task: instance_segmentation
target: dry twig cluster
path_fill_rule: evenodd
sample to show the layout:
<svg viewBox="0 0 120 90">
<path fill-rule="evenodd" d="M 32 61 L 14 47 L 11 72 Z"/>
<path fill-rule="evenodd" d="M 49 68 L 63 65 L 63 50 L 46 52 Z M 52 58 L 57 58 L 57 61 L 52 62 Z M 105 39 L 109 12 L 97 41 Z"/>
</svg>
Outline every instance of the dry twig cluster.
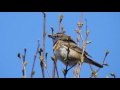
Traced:
<svg viewBox="0 0 120 90">
<path fill-rule="evenodd" d="M 50 76 L 47 65 L 47 53 L 48 55 L 47 51 L 45 54 L 45 50 L 46 36 L 47 33 L 46 28 L 46 12 L 43 12 L 44 19 L 43 22 L 43 45 L 41 49 L 40 46 L 40 40 L 38 40 L 38 44 L 36 52 L 34 56 L 34 58 L 31 72 L 30 76 L 32 79 L 35 73 L 34 66 L 35 66 L 36 58 L 39 52 L 39 54 L 40 63 L 42 74 L 42 78 L 45 78 L 44 67 L 47 71 L 48 76 L 50 79 Z M 81 60 L 76 66 L 76 68 L 74 70 L 74 78 L 80 78 L 80 73 L 84 59 L 84 57 L 83 57 L 85 50 L 87 53 L 87 44 L 90 44 L 91 42 L 92 41 L 88 40 L 88 35 L 89 37 L 90 31 L 88 29 L 87 23 L 87 19 L 85 19 L 86 23 L 86 38 L 84 39 L 82 35 L 82 28 L 83 24 L 82 21 L 83 13 L 81 13 L 80 18 L 80 22 L 77 23 L 78 27 L 79 28 L 75 30 L 78 35 L 77 39 L 77 43 L 80 48 L 80 42 L 82 42 L 82 46 L 81 47 L 83 51 L 82 50 Z M 27 62 L 25 61 L 26 53 L 26 49 L 24 49 L 24 56 L 23 54 L 21 58 L 20 53 L 18 53 L 18 56 L 22 64 L 22 68 L 23 66 L 22 71 L 23 77 L 26 78 L 26 68 Z M 56 60 L 55 56 L 51 56 L 51 58 L 53 62 L 52 78 L 55 78 L 55 74 L 57 74 L 58 79 L 60 77 L 58 73 L 57 65 L 56 64 L 57 60 Z M 63 16 L 61 12 L 59 17 L 58 24 L 58 32 L 60 32 L 65 33 L 64 26 L 65 25 L 61 25 L 62 19 L 63 21 Z M 91 70 L 92 72 L 90 76 L 91 79 L 94 76 L 96 79 L 98 76 L 98 72 L 100 69 L 99 67 L 98 70 L 93 70 L 92 66 L 90 65 Z M 67 73 L 72 67 L 68 69 L 68 67 L 66 64 L 66 69 L 62 69 L 63 75 L 64 73 L 64 78 L 66 78 Z M 102 65 L 107 66 L 109 66 L 107 65 L 109 64 L 105 63 L 105 60 L 109 52 L 108 50 L 107 50 L 104 57 Z M 68 62 L 69 48 L 70 46 L 69 41 L 69 39 L 70 37 L 67 38 L 68 42 L 68 45 L 69 47 L 68 46 L 67 52 L 68 50 L 67 58 L 66 58 Z M 54 33 L 54 28 L 52 27 L 50 27 L 52 31 L 52 36 Z M 115 79 L 115 75 L 114 73 L 109 73 L 113 76 L 114 76 Z"/>
</svg>

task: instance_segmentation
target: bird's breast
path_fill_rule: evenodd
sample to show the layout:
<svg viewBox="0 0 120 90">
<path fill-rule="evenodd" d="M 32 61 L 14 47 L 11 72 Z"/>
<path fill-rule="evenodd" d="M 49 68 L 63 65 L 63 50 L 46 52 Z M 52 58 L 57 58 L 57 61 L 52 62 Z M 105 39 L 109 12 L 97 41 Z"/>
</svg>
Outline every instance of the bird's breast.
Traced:
<svg viewBox="0 0 120 90">
<path fill-rule="evenodd" d="M 80 54 L 77 52 L 69 48 L 69 54 L 68 51 L 68 47 L 65 46 L 60 44 L 60 42 L 57 42 L 55 46 L 54 44 L 54 49 L 53 47 L 54 51 L 55 57 L 66 65 L 67 55 L 68 57 L 68 61 L 69 61 L 68 65 L 71 66 L 78 62 L 80 59 Z"/>
</svg>

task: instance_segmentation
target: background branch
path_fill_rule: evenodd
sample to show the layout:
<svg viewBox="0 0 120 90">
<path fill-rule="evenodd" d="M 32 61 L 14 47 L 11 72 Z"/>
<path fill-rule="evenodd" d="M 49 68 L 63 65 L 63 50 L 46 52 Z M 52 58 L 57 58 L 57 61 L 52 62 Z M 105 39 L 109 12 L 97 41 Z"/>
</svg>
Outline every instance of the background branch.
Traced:
<svg viewBox="0 0 120 90">
<path fill-rule="evenodd" d="M 22 72 L 23 76 L 21 77 L 26 78 L 26 68 L 27 62 L 25 62 L 26 52 L 26 47 L 24 50 L 24 56 L 23 54 L 21 58 L 20 53 L 18 53 L 18 58 L 20 59 L 22 66 Z"/>
<path fill-rule="evenodd" d="M 42 58 L 43 62 L 42 60 L 41 62 L 40 66 L 41 64 L 42 73 L 42 77 L 45 78 L 44 69 L 44 65 L 43 61 L 44 63 L 45 50 L 45 46 L 46 34 L 46 12 L 43 12 L 44 17 L 43 26 L 43 49 L 42 56 L 43 60 Z"/>
<path fill-rule="evenodd" d="M 40 46 L 40 40 L 38 38 L 38 44 L 37 48 L 36 53 L 34 56 L 34 58 L 32 68 L 30 77 L 32 78 L 35 73 L 34 68 L 36 59 Z"/>
<path fill-rule="evenodd" d="M 102 65 L 105 65 L 105 61 L 108 54 L 109 54 L 109 50 L 106 50 L 106 52 L 103 60 Z M 91 77 L 95 75 L 94 74 L 96 74 L 101 68 L 97 68 L 99 69 L 97 70 L 96 71 L 93 75 L 92 73 L 90 77 L 91 78 L 93 78 Z"/>
<path fill-rule="evenodd" d="M 52 78 L 55 78 L 55 72 L 56 64 L 55 66 L 56 63 L 57 62 L 53 61 L 52 74 Z M 52 31 L 52 36 L 54 33 L 54 28 L 52 27 L 50 27 Z M 53 45 L 54 43 L 54 39 L 52 37 Z M 53 51 L 54 53 L 54 50 Z"/>
</svg>

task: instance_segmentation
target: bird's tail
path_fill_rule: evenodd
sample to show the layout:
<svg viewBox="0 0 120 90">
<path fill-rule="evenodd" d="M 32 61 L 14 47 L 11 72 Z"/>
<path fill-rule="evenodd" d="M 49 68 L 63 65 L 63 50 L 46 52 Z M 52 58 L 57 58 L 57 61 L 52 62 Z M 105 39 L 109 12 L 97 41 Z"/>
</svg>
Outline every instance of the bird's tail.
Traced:
<svg viewBox="0 0 120 90">
<path fill-rule="evenodd" d="M 86 58 L 85 61 L 87 63 L 94 65 L 98 67 L 103 68 L 103 65 L 102 65 L 98 63 L 93 60 L 89 59 L 91 58 Z"/>
</svg>

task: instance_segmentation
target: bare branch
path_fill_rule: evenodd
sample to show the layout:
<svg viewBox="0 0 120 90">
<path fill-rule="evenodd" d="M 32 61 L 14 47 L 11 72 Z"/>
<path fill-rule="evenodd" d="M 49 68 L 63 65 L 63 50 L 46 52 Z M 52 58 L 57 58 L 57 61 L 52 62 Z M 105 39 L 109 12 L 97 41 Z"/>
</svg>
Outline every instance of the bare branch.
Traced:
<svg viewBox="0 0 120 90">
<path fill-rule="evenodd" d="M 45 78 L 44 69 L 44 62 L 43 64 L 44 60 L 45 52 L 45 47 L 46 35 L 46 12 L 43 12 L 44 16 L 43 27 L 43 52 L 42 53 L 43 61 L 41 61 L 41 62 L 40 66 L 41 64 L 42 73 L 42 77 Z"/>
<path fill-rule="evenodd" d="M 22 72 L 23 76 L 21 77 L 26 78 L 26 66 L 27 62 L 24 62 L 25 60 L 25 56 L 23 55 L 21 58 L 20 53 L 18 53 L 18 58 L 20 59 L 23 69 L 22 67 Z M 25 52 L 26 52 L 26 51 L 25 50 Z M 23 60 L 24 60 L 24 61 L 23 61 Z"/>
<path fill-rule="evenodd" d="M 55 78 L 55 73 L 56 63 L 57 62 L 53 61 L 53 65 L 52 74 L 52 78 Z M 52 36 L 54 33 L 54 28 L 52 26 L 50 27 L 52 31 Z M 52 37 L 53 45 L 54 43 L 54 39 Z M 53 52 L 54 52 L 54 51 L 53 50 Z"/>
<path fill-rule="evenodd" d="M 58 22 L 58 32 L 60 32 L 60 29 L 61 23 L 63 19 L 63 16 L 61 11 Z"/>
<path fill-rule="evenodd" d="M 106 50 L 106 51 L 103 61 L 102 65 L 104 65 L 106 58 L 109 53 L 109 50 Z M 96 70 L 96 74 L 100 69 L 102 68 L 98 68 L 98 70 Z M 91 79 L 93 75 L 91 75 L 90 77 Z"/>
<path fill-rule="evenodd" d="M 54 70 L 55 68 L 54 72 L 52 74 L 56 75 L 54 74 L 56 69 L 57 76 L 59 79 L 59 76 L 56 63 L 57 59 L 55 57 L 51 57 L 52 61 L 53 59 L 54 65 L 53 63 L 54 66 Z"/>
<path fill-rule="evenodd" d="M 31 76 L 30 75 L 31 79 L 35 73 L 34 68 L 37 55 L 39 50 L 40 44 L 40 40 L 38 38 L 38 44 L 37 48 L 36 53 L 34 56 L 33 65 L 32 64 Z"/>
</svg>

